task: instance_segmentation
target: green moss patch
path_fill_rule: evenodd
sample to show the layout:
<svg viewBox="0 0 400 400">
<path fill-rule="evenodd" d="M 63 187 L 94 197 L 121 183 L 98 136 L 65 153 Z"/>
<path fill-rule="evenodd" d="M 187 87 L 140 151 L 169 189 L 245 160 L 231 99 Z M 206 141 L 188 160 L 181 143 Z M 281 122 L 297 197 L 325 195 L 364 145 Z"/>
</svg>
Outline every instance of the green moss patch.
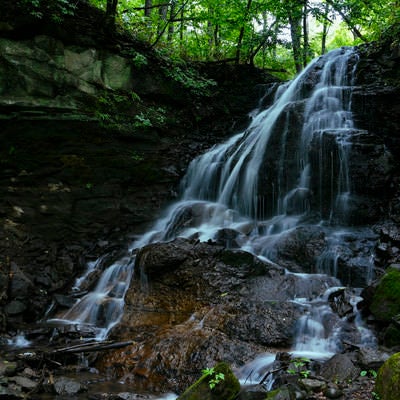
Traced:
<svg viewBox="0 0 400 400">
<path fill-rule="evenodd" d="M 380 400 L 396 400 L 400 399 L 400 353 L 396 353 L 389 358 L 382 366 L 379 370 L 377 376 L 375 390 L 379 396 Z"/>
<path fill-rule="evenodd" d="M 374 295 L 370 309 L 377 320 L 387 322 L 391 321 L 394 316 L 400 313 L 400 271 L 397 269 L 389 269 L 379 282 Z"/>
</svg>

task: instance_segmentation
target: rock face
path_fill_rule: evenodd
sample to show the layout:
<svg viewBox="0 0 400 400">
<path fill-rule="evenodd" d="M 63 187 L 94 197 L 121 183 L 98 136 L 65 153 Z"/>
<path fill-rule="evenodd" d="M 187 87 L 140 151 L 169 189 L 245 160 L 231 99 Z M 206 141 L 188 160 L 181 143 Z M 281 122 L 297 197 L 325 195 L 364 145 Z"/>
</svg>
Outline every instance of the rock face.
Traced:
<svg viewBox="0 0 400 400">
<path fill-rule="evenodd" d="M 120 340 L 135 340 L 129 347 L 106 353 L 97 364 L 101 370 L 118 371 L 119 376 L 132 376 L 136 383 L 147 389 L 181 391 L 191 384 L 201 370 L 220 361 L 227 362 L 236 370 L 260 354 L 273 350 L 293 348 L 294 333 L 298 326 L 299 317 L 307 312 L 307 305 L 292 301 L 296 297 L 305 299 L 322 297 L 327 287 L 336 284 L 334 278 L 317 275 L 306 280 L 301 274 L 287 274 L 283 268 L 260 260 L 251 254 L 240 250 L 228 250 L 217 244 L 179 238 L 170 242 L 146 245 L 137 252 L 135 275 L 126 296 L 125 311 L 121 321 L 111 333 L 111 337 Z M 355 337 L 345 325 L 354 318 L 351 307 L 343 297 L 339 305 L 338 294 L 331 293 L 332 300 L 336 305 L 338 315 L 331 314 L 324 323 L 344 328 L 338 340 L 356 341 Z"/>
<path fill-rule="evenodd" d="M 301 312 L 301 307 L 287 300 L 301 287 L 300 279 L 285 276 L 283 269 L 260 261 L 247 252 L 226 250 L 221 246 L 182 239 L 177 239 L 169 243 L 148 245 L 141 249 L 137 255 L 136 274 L 126 296 L 126 311 L 119 325 L 112 333 L 114 337 L 135 339 L 135 343 L 127 349 L 105 356 L 100 363 L 101 368 L 113 368 L 121 362 L 121 374 L 133 374 L 139 379 L 143 376 L 143 385 L 160 390 L 163 386 L 182 390 L 201 369 L 218 361 L 224 361 L 237 367 L 271 346 L 280 347 L 289 347 L 295 323 Z M 182 380 L 176 381 L 175 376 L 181 376 Z M 320 291 L 325 286 L 320 282 Z"/>
<path fill-rule="evenodd" d="M 39 20 L 30 14 L 22 15 L 17 3 L 7 0 L 2 11 L 0 29 L 0 128 L 2 145 L 0 151 L 1 170 L 0 183 L 0 331 L 24 323 L 30 323 L 39 319 L 50 305 L 52 294 L 69 288 L 88 262 L 106 253 L 110 260 L 124 251 L 132 236 L 144 230 L 146 225 L 157 217 L 164 204 L 175 197 L 180 177 L 191 159 L 243 123 L 257 98 L 247 89 L 272 80 L 267 75 L 247 67 L 230 71 L 244 84 L 238 92 L 220 70 L 204 67 L 204 72 L 209 74 L 211 93 L 195 93 L 167 75 L 172 66 L 122 33 L 104 31 L 104 14 L 81 1 L 73 16 L 56 23 L 45 15 Z M 135 61 L 139 54 L 142 64 Z"/>
</svg>

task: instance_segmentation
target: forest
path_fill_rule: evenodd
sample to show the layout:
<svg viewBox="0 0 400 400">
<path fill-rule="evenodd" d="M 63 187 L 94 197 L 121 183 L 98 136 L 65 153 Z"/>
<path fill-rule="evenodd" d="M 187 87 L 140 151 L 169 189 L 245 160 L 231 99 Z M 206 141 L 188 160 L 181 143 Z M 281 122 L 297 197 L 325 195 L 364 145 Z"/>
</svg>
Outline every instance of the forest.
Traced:
<svg viewBox="0 0 400 400">
<path fill-rule="evenodd" d="M 400 15 L 400 1 L 356 0 L 158 0 L 84 0 L 106 12 L 107 20 L 106 24 L 112 29 L 124 29 L 149 46 L 173 58 L 185 60 L 214 62 L 218 63 L 227 62 L 250 64 L 280 74 L 285 78 L 291 77 L 302 70 L 310 60 L 334 48 L 377 40 L 387 35 L 398 36 Z M 60 20 L 67 15 L 72 16 L 80 0 L 24 0 L 23 2 L 29 13 L 41 19 L 45 10 L 50 12 L 55 21 Z M 140 54 L 136 54 L 138 64 L 144 61 Z"/>
</svg>

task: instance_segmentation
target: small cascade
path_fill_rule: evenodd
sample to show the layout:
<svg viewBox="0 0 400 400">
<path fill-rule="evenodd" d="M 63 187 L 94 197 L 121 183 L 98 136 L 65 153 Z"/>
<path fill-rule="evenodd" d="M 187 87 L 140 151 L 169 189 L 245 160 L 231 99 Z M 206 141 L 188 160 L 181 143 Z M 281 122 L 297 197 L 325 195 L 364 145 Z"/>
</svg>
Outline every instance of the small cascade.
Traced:
<svg viewBox="0 0 400 400">
<path fill-rule="evenodd" d="M 134 258 L 129 257 L 125 257 L 105 269 L 95 289 L 82 297 L 66 312 L 59 316 L 46 321 L 50 324 L 67 324 L 91 327 L 95 329 L 96 340 L 103 340 L 107 335 L 111 328 L 117 324 L 122 316 L 124 304 L 124 298 L 130 282 L 133 271 L 134 262 Z M 89 271 L 99 264 L 99 260 L 93 264 L 89 266 L 88 270 L 82 278 L 77 280 L 75 287 L 78 290 L 80 285 L 83 282 Z"/>
</svg>

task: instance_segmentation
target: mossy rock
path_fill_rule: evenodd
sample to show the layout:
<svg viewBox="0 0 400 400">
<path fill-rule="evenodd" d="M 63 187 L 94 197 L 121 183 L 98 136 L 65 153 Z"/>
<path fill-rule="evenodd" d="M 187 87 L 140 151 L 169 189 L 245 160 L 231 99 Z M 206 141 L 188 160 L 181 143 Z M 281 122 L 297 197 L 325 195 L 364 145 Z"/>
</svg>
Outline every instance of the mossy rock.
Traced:
<svg viewBox="0 0 400 400">
<path fill-rule="evenodd" d="M 266 399 L 267 400 L 291 400 L 295 399 L 295 394 L 290 392 L 289 388 L 284 387 L 283 388 L 279 388 L 268 393 Z"/>
<path fill-rule="evenodd" d="M 214 367 L 215 373 L 224 373 L 224 379 L 219 382 L 214 388 L 210 388 L 209 382 L 212 376 L 204 375 L 183 393 L 177 400 L 232 400 L 236 397 L 240 390 L 240 384 L 237 378 L 236 378 L 228 364 L 224 363 L 219 363 Z"/>
<path fill-rule="evenodd" d="M 376 380 L 375 390 L 379 396 L 380 400 L 396 400 L 400 399 L 400 353 L 396 353 L 389 358 L 381 367 L 378 372 Z"/>
<path fill-rule="evenodd" d="M 383 338 L 384 345 L 388 347 L 392 347 L 400 345 L 400 329 L 397 325 L 393 324 L 391 324 L 385 329 L 384 333 Z"/>
<path fill-rule="evenodd" d="M 390 322 L 395 315 L 400 314 L 400 270 L 396 268 L 390 268 L 386 274 L 381 279 L 376 288 L 370 308 L 372 313 L 377 320 L 381 321 Z"/>
</svg>

